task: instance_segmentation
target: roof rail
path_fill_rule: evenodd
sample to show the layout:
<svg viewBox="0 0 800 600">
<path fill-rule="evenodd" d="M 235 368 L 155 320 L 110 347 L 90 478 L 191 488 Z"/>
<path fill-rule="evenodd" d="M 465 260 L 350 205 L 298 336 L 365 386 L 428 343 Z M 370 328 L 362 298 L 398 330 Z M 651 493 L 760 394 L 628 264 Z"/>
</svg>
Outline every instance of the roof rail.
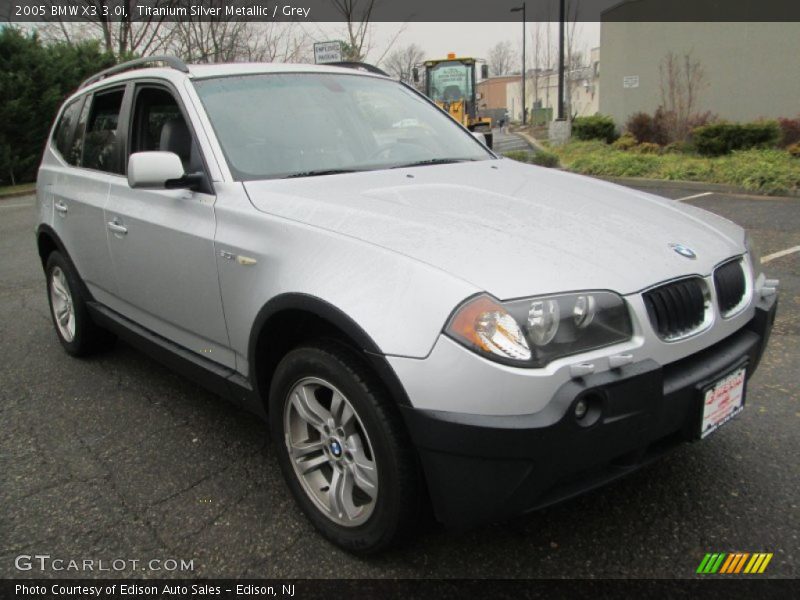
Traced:
<svg viewBox="0 0 800 600">
<path fill-rule="evenodd" d="M 325 63 L 325 66 L 333 66 L 365 71 L 371 73 L 381 75 L 387 77 L 391 77 L 390 75 L 381 69 L 373 65 L 366 63 L 354 61 L 342 61 L 338 62 Z"/>
<path fill-rule="evenodd" d="M 86 79 L 78 88 L 81 89 L 112 75 L 120 73 L 141 66 L 153 63 L 164 63 L 169 67 L 185 73 L 189 72 L 187 65 L 177 57 L 171 56 L 150 56 L 124 62 L 104 70 Z"/>
</svg>

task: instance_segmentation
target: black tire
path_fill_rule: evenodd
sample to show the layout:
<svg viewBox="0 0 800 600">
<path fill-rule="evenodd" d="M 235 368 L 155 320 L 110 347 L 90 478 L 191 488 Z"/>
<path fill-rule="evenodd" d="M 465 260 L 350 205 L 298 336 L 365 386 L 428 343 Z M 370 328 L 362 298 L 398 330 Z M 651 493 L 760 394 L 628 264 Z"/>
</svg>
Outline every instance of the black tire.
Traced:
<svg viewBox="0 0 800 600">
<path fill-rule="evenodd" d="M 270 388 L 269 408 L 271 433 L 282 472 L 295 499 L 315 527 L 330 541 L 349 552 L 362 555 L 371 554 L 386 548 L 414 529 L 421 506 L 421 479 L 416 455 L 396 407 L 381 383 L 356 352 L 344 344 L 326 341 L 292 350 L 284 357 L 275 371 Z M 294 386 L 307 377 L 319 378 L 331 383 L 346 397 L 361 421 L 374 451 L 378 474 L 378 492 L 372 513 L 364 523 L 356 526 L 343 526 L 330 519 L 309 497 L 295 472 L 284 436 L 284 409 Z"/>
<path fill-rule="evenodd" d="M 53 251 L 48 256 L 45 268 L 47 287 L 47 296 L 56 334 L 63 348 L 71 355 L 79 357 L 88 356 L 112 347 L 117 337 L 96 325 L 92 320 L 87 310 L 84 288 L 72 263 L 58 251 Z M 74 315 L 74 334 L 71 340 L 66 338 L 58 326 L 53 300 L 53 274 L 56 269 L 63 273 L 71 300 L 71 304 Z"/>
</svg>

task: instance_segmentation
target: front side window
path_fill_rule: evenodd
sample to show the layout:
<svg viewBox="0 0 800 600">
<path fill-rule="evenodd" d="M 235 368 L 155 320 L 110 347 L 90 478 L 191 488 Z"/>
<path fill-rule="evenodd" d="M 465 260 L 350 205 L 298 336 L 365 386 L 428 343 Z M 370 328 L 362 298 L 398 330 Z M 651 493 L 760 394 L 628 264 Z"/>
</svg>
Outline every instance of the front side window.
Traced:
<svg viewBox="0 0 800 600">
<path fill-rule="evenodd" d="M 82 167 L 115 173 L 121 173 L 116 146 L 119 116 L 124 92 L 123 89 L 96 93 L 93 97 L 83 136 Z"/>
<path fill-rule="evenodd" d="M 202 171 L 202 161 L 196 144 L 178 103 L 174 96 L 165 88 L 144 86 L 138 89 L 135 97 L 130 152 L 155 151 L 166 151 L 175 153 L 179 156 L 187 173 Z"/>
<path fill-rule="evenodd" d="M 411 90 L 393 81 L 360 75 L 311 73 L 281 73 L 211 78 L 194 82 L 233 174 L 239 180 L 249 180 L 311 175 L 331 172 L 371 170 L 414 165 L 491 159 L 492 155 L 448 116 Z"/>
</svg>

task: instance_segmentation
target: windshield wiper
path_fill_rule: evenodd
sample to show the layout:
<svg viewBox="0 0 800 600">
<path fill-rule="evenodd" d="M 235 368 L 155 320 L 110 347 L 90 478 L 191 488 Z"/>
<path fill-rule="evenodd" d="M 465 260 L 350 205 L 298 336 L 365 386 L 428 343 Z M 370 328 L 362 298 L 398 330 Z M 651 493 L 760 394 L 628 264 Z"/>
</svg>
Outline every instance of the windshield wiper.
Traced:
<svg viewBox="0 0 800 600">
<path fill-rule="evenodd" d="M 293 178 L 306 177 L 327 175 L 349 173 L 357 172 L 357 169 L 321 169 L 319 170 L 312 170 L 294 173 L 286 176 L 283 178 Z"/>
<path fill-rule="evenodd" d="M 403 164 L 392 167 L 393 168 L 403 168 L 419 166 L 423 166 L 458 163 L 461 162 L 475 161 L 477 159 L 465 158 L 436 158 L 418 161 L 410 163 Z"/>
</svg>

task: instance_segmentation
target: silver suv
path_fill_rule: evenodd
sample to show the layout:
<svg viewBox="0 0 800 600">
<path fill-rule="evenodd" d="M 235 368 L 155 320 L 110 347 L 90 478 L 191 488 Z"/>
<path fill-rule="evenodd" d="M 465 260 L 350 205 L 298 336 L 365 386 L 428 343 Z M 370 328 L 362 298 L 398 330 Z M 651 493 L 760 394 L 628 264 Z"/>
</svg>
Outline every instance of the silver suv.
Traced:
<svg viewBox="0 0 800 600">
<path fill-rule="evenodd" d="M 157 68 L 136 60 L 94 76 L 66 101 L 57 118 L 39 170 L 37 239 L 56 331 L 65 351 L 78 357 L 105 348 L 117 335 L 268 420 L 286 483 L 308 517 L 327 538 L 352 552 L 375 552 L 410 530 L 423 503 L 431 502 L 437 519 L 456 528 L 523 513 L 608 482 L 641 466 L 680 441 L 703 438 L 743 410 L 745 385 L 761 358 L 776 313 L 776 282 L 766 279 L 742 228 L 720 217 L 680 203 L 588 178 L 502 159 L 415 90 L 370 70 L 339 67 L 259 64 L 188 65 L 162 56 Z"/>
</svg>

